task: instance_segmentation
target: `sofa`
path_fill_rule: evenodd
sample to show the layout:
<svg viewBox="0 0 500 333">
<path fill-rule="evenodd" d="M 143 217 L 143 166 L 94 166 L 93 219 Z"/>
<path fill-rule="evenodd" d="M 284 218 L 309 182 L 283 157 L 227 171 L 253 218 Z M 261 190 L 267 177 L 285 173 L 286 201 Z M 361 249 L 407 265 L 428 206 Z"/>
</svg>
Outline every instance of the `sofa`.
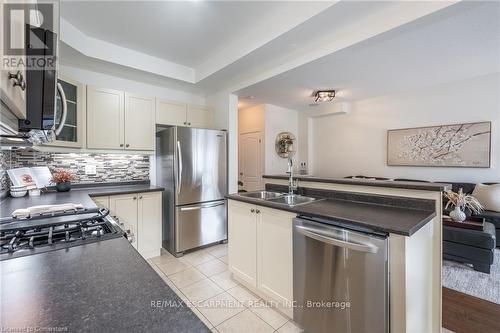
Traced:
<svg viewBox="0 0 500 333">
<path fill-rule="evenodd" d="M 466 211 L 467 216 L 474 216 L 484 218 L 486 222 L 492 223 L 495 229 L 496 239 L 500 240 L 500 212 L 497 212 L 485 210 L 481 214 L 477 215 L 473 215 L 470 211 Z M 472 183 L 458 182 L 448 182 L 444 181 L 443 183 L 448 183 L 452 185 L 452 190 L 456 192 L 461 188 L 463 189 L 464 193 L 471 194 L 475 188 L 476 184 Z M 367 179 L 403 181 L 424 182 L 430 182 L 425 180 L 412 179 L 408 179 L 400 178 L 392 179 L 380 177 L 372 177 L 366 176 L 360 175 L 362 176 L 350 176 L 345 178 L 354 178 Z M 448 214 L 451 209 L 452 208 L 444 209 L 446 205 L 446 200 L 447 199 L 443 198 L 443 204 L 444 214 L 448 215 Z M 499 240 L 495 246 L 500 247 Z M 489 185 L 495 184 L 497 183 L 483 183 Z"/>
</svg>

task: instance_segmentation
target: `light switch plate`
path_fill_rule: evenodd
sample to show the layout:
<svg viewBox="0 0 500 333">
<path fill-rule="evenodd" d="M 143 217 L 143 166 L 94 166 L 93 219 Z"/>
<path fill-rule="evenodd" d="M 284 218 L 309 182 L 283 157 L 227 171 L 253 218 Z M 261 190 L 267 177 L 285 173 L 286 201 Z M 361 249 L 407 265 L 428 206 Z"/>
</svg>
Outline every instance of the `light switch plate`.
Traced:
<svg viewBox="0 0 500 333">
<path fill-rule="evenodd" d="M 96 173 L 96 165 L 85 165 L 85 174 L 88 175 L 95 175 Z"/>
</svg>

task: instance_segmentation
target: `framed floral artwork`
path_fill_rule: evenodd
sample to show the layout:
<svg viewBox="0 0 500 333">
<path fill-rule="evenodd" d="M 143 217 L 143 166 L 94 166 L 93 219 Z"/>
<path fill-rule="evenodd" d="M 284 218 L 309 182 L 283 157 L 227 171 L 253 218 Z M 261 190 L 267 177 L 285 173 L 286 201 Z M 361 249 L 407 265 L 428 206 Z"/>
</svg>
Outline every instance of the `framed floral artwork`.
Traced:
<svg viewBox="0 0 500 333">
<path fill-rule="evenodd" d="M 413 128 L 388 130 L 387 137 L 387 165 L 392 166 L 420 166 L 443 167 L 460 167 L 489 168 L 491 164 L 491 122 L 479 122 L 477 123 L 470 123 Z"/>
</svg>

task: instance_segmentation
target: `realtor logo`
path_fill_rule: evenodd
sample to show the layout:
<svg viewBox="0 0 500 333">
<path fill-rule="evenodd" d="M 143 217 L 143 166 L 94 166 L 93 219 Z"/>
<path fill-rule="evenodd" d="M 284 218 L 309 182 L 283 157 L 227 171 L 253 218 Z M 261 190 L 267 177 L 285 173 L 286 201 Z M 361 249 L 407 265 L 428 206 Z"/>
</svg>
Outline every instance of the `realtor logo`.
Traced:
<svg viewBox="0 0 500 333">
<path fill-rule="evenodd" d="M 3 69 L 40 69 L 51 67 L 51 63 L 55 65 L 57 38 L 52 32 L 56 31 L 54 21 L 54 14 L 56 9 L 57 3 L 40 3 L 3 3 L 3 44 L 2 65 Z"/>
</svg>

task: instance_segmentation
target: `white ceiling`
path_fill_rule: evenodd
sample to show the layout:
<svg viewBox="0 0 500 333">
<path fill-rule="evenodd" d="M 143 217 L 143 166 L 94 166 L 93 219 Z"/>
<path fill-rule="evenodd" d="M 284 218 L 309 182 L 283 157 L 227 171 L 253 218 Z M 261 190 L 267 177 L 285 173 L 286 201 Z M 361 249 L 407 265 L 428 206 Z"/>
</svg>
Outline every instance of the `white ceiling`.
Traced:
<svg viewBox="0 0 500 333">
<path fill-rule="evenodd" d="M 477 3 L 467 2 L 450 7 L 421 19 L 316 60 L 238 91 L 239 96 L 255 96 L 252 100 L 242 100 L 244 106 L 249 106 L 264 102 L 298 110 L 318 110 L 308 105 L 314 101 L 310 96 L 315 89 L 337 89 L 340 95 L 335 101 L 351 101 L 448 82 L 500 71 L 500 2 Z M 331 109 L 334 104 L 324 104 L 318 108 Z"/>
<path fill-rule="evenodd" d="M 337 88 L 345 100 L 358 99 L 396 89 L 445 80 L 490 68 L 495 52 L 491 56 L 491 42 L 497 35 L 485 32 L 494 28 L 493 21 L 497 3 L 486 4 L 490 8 L 461 20 L 456 18 L 484 5 L 451 1 L 205 1 L 75 1 L 63 0 L 61 6 L 61 63 L 177 89 L 206 95 L 220 90 L 236 92 L 242 96 L 254 95 L 253 104 L 263 101 L 292 108 L 303 109 L 309 104 L 311 91 L 318 88 Z M 469 30 L 470 19 L 479 22 Z"/>
<path fill-rule="evenodd" d="M 98 1 L 62 1 L 60 10 L 61 16 L 77 28 L 89 36 L 124 47 L 190 67 L 197 66 L 219 51 L 226 45 L 239 38 L 255 25 L 261 23 L 265 15 L 289 8 L 299 10 L 306 3 L 284 2 L 269 2 L 185 1 L 110 1 L 106 2 Z"/>
</svg>

